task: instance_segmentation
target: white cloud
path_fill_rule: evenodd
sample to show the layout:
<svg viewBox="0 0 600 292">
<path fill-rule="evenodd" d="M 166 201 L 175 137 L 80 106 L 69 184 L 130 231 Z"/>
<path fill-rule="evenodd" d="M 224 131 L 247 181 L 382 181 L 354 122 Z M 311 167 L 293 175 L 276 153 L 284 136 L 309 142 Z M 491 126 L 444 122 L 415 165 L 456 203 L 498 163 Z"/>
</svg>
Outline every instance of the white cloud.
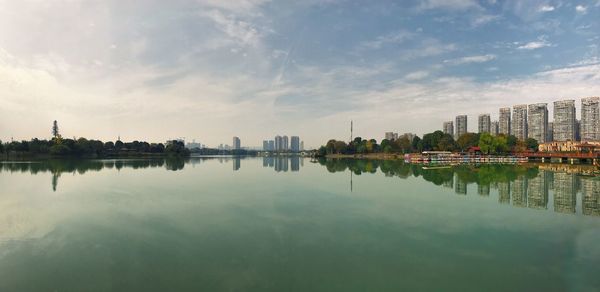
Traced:
<svg viewBox="0 0 600 292">
<path fill-rule="evenodd" d="M 485 55 L 469 56 L 456 59 L 449 60 L 445 60 L 444 63 L 447 63 L 452 65 L 456 65 L 472 63 L 481 63 L 488 62 L 492 60 L 496 59 L 496 55 L 490 54 Z"/>
<path fill-rule="evenodd" d="M 583 14 L 587 13 L 587 7 L 583 5 L 577 5 L 575 8 L 576 12 Z"/>
<path fill-rule="evenodd" d="M 540 13 L 541 12 L 550 12 L 555 10 L 555 7 L 550 5 L 544 5 L 539 8 Z"/>
<path fill-rule="evenodd" d="M 422 1 L 418 8 L 422 10 L 435 9 L 443 9 L 460 11 L 464 10 L 473 9 L 481 9 L 481 7 L 476 0 L 426 0 Z"/>
<path fill-rule="evenodd" d="M 471 25 L 474 26 L 478 26 L 483 25 L 496 20 L 500 19 L 500 16 L 496 15 L 490 15 L 484 14 L 486 15 L 481 15 L 475 18 L 471 21 Z"/>
<path fill-rule="evenodd" d="M 398 44 L 403 42 L 412 38 L 415 34 L 411 32 L 402 30 L 403 31 L 394 32 L 379 36 L 376 39 L 360 43 L 358 47 L 360 49 L 378 49 L 382 47 L 387 44 Z"/>
<path fill-rule="evenodd" d="M 427 71 L 421 70 L 423 71 L 417 71 L 407 74 L 405 77 L 406 80 L 414 81 L 415 80 L 420 80 L 425 78 L 429 76 L 429 72 Z"/>
<path fill-rule="evenodd" d="M 202 12 L 201 15 L 205 16 L 212 20 L 220 30 L 240 44 L 254 46 L 258 45 L 261 35 L 255 27 L 251 23 L 237 19 L 232 15 L 226 15 L 218 10 L 213 10 L 206 12 Z"/>
<path fill-rule="evenodd" d="M 530 50 L 541 49 L 539 48 L 554 46 L 546 40 L 546 36 L 540 36 L 537 41 L 534 41 L 526 43 L 517 47 L 517 49 L 522 50 Z M 519 43 L 514 43 L 517 44 Z"/>
</svg>

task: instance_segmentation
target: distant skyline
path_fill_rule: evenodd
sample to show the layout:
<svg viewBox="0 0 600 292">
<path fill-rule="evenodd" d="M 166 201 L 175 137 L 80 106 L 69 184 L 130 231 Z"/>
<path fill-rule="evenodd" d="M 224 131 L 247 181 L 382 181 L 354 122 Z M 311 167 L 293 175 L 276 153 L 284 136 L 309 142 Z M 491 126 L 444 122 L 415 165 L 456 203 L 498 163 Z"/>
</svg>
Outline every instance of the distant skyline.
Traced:
<svg viewBox="0 0 600 292">
<path fill-rule="evenodd" d="M 281 132 L 301 136 L 307 148 L 322 145 L 330 138 L 344 140 L 349 138 L 350 119 L 354 120 L 354 136 L 381 139 L 386 131 L 420 134 L 441 129 L 443 122 L 454 120 L 457 115 L 469 115 L 468 131 L 477 132 L 479 114 L 491 113 L 491 120 L 498 120 L 498 108 L 522 104 L 547 103 L 551 118 L 554 100 L 575 99 L 579 119 L 582 97 L 600 96 L 600 0 L 574 1 L 533 0 L 529 1 L 470 0 L 378 1 L 310 0 L 303 1 L 224 0 L 169 1 L 0 1 L 0 140 L 49 138 L 52 121 L 58 120 L 62 135 L 112 140 L 117 139 L 159 141 L 182 137 L 212 146 L 231 142 L 232 136 L 238 136 L 246 146 L 257 146 Z"/>
</svg>

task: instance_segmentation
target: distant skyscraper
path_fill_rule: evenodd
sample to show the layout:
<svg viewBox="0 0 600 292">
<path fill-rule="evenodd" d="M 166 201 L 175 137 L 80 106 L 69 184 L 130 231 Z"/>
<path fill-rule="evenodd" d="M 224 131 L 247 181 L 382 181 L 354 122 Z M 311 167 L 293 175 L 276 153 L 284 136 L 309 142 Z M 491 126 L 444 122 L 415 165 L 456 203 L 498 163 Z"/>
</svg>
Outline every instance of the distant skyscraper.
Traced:
<svg viewBox="0 0 600 292">
<path fill-rule="evenodd" d="M 449 134 L 453 136 L 454 136 L 454 125 L 453 121 L 448 121 L 443 123 L 443 130 L 444 134 Z"/>
<path fill-rule="evenodd" d="M 283 149 L 283 138 L 281 136 L 277 135 L 274 139 L 274 151 L 282 151 Z"/>
<path fill-rule="evenodd" d="M 580 127 L 582 141 L 600 141 L 600 97 L 589 97 L 585 98 L 582 98 L 581 103 L 581 129 Z"/>
<path fill-rule="evenodd" d="M 581 122 L 580 120 L 576 120 L 575 125 L 575 141 L 581 141 L 581 131 L 580 133 L 581 126 Z"/>
<path fill-rule="evenodd" d="M 263 151 L 270 151 L 269 146 L 269 141 L 267 140 L 263 140 Z"/>
<path fill-rule="evenodd" d="M 455 120 L 456 122 L 456 139 L 458 139 L 461 135 L 466 134 L 468 130 L 467 125 L 467 115 L 458 115 Z"/>
<path fill-rule="evenodd" d="M 282 138 L 282 150 L 285 151 L 289 150 L 289 139 L 287 135 L 284 135 Z"/>
<path fill-rule="evenodd" d="M 385 135 L 385 139 L 389 140 L 390 141 L 397 140 L 398 136 L 398 134 L 393 132 L 386 132 Z"/>
<path fill-rule="evenodd" d="M 532 138 L 538 141 L 538 143 L 544 143 L 547 141 L 548 129 L 548 111 L 546 103 L 540 103 L 536 104 L 530 104 L 528 107 L 528 138 Z"/>
<path fill-rule="evenodd" d="M 232 149 L 237 150 L 241 149 L 241 141 L 239 137 L 233 137 L 233 140 Z"/>
<path fill-rule="evenodd" d="M 554 123 L 553 122 L 549 122 L 548 125 L 547 135 L 546 142 L 550 142 L 554 141 L 553 134 L 553 127 Z"/>
<path fill-rule="evenodd" d="M 290 146 L 290 150 L 293 152 L 299 152 L 300 150 L 300 138 L 297 136 L 291 136 L 290 141 L 291 142 Z"/>
<path fill-rule="evenodd" d="M 300 144 L 300 151 L 304 151 L 304 141 L 301 141 Z"/>
<path fill-rule="evenodd" d="M 554 141 L 565 141 L 569 140 L 574 141 L 575 139 L 575 126 L 576 122 L 575 117 L 575 109 L 574 100 L 563 100 L 554 102 L 554 110 L 553 133 L 553 137 Z"/>
<path fill-rule="evenodd" d="M 268 143 L 268 150 L 270 151 L 274 151 L 275 149 L 275 144 L 274 140 L 269 140 Z"/>
<path fill-rule="evenodd" d="M 507 135 L 507 136 L 511 134 L 511 108 L 505 107 L 507 108 L 500 108 L 499 113 L 499 133 L 502 134 Z"/>
<path fill-rule="evenodd" d="M 499 133 L 499 123 L 498 121 L 494 121 L 491 123 L 491 127 L 490 132 L 492 135 L 497 136 Z"/>
<path fill-rule="evenodd" d="M 491 123 L 490 114 L 480 114 L 478 117 L 478 127 L 479 133 L 491 133 Z"/>
<path fill-rule="evenodd" d="M 517 139 L 522 140 L 527 140 L 527 105 L 513 105 L 512 126 L 512 133 Z"/>
</svg>

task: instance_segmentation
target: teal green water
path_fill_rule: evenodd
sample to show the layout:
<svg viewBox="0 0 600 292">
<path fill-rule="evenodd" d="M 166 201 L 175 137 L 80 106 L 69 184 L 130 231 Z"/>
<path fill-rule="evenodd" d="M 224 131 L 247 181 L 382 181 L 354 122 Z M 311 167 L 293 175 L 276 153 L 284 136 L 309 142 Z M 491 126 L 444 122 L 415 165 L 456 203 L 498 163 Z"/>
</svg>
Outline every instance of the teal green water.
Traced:
<svg viewBox="0 0 600 292">
<path fill-rule="evenodd" d="M 308 159 L 228 159 L 191 158 L 187 160 L 109 160 L 0 163 L 0 291 L 600 291 L 600 178 L 584 175 L 589 168 L 545 165 L 457 167 L 429 169 L 392 162 L 344 160 L 313 162 Z"/>
</svg>

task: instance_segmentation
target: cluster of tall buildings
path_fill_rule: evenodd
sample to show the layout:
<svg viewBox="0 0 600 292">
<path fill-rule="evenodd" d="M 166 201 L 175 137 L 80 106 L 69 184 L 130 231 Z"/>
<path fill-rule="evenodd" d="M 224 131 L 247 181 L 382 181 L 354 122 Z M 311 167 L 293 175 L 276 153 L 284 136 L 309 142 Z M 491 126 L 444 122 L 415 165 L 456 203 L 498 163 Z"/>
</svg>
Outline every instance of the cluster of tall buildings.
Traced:
<svg viewBox="0 0 600 292">
<path fill-rule="evenodd" d="M 401 135 L 398 134 L 400 133 L 392 132 L 385 132 L 385 139 L 392 141 L 402 138 L 406 137 L 409 141 L 412 141 L 416 136 L 416 134 L 410 133 L 405 133 Z"/>
<path fill-rule="evenodd" d="M 490 114 L 482 114 L 478 116 L 478 133 L 483 133 L 512 135 L 521 140 L 532 138 L 541 143 L 556 141 L 600 141 L 600 97 L 581 98 L 581 112 L 580 121 L 576 117 L 575 100 L 562 100 L 553 102 L 553 118 L 551 122 L 549 118 L 548 103 L 543 103 L 514 105 L 512 109 L 507 107 L 499 109 L 499 117 L 497 121 L 492 121 Z M 467 132 L 467 115 L 459 115 L 452 121 L 443 122 L 442 132 L 453 135 L 456 139 Z"/>
<path fill-rule="evenodd" d="M 272 140 L 263 140 L 263 151 L 280 152 L 299 152 L 304 150 L 304 142 L 300 140 L 300 136 L 293 136 L 289 137 L 285 135 L 283 136 L 278 135 Z"/>
</svg>

